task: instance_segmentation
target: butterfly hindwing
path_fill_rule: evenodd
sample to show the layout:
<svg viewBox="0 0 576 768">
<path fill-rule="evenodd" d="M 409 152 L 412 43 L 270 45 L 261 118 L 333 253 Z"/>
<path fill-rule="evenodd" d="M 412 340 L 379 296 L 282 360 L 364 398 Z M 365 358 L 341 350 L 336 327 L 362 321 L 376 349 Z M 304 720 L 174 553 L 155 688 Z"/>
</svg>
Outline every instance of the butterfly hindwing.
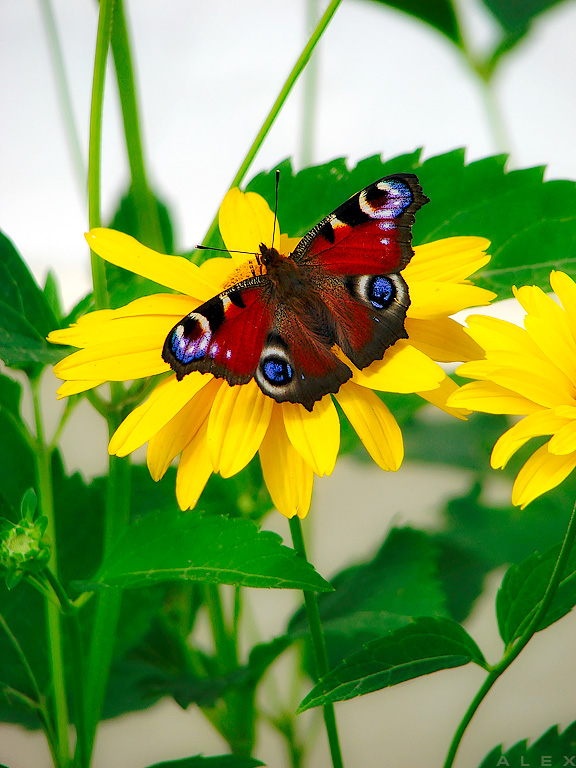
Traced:
<svg viewBox="0 0 576 768">
<path fill-rule="evenodd" d="M 270 332 L 264 345 L 256 373 L 256 381 L 263 392 L 279 402 L 301 403 L 307 410 L 311 411 L 315 402 L 328 393 L 336 393 L 342 384 L 352 376 L 350 368 L 331 352 L 330 348 L 315 336 L 297 316 L 293 316 L 282 323 L 282 332 L 276 327 Z"/>
</svg>

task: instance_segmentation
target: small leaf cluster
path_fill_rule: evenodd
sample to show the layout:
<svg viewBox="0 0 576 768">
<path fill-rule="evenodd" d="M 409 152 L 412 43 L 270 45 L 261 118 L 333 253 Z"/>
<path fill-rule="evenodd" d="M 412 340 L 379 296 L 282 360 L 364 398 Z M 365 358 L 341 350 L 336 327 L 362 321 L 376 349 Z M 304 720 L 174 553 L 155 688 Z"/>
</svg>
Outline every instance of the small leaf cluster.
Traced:
<svg viewBox="0 0 576 768">
<path fill-rule="evenodd" d="M 5 577 L 6 585 L 10 590 L 20 582 L 25 572 L 35 573 L 42 569 L 50 557 L 50 546 L 44 537 L 48 523 L 48 518 L 44 515 L 40 515 L 35 520 L 36 502 L 36 496 L 33 489 L 29 489 L 22 499 L 21 508 L 21 520 L 15 524 L 4 518 L 0 518 L 0 576 Z"/>
</svg>

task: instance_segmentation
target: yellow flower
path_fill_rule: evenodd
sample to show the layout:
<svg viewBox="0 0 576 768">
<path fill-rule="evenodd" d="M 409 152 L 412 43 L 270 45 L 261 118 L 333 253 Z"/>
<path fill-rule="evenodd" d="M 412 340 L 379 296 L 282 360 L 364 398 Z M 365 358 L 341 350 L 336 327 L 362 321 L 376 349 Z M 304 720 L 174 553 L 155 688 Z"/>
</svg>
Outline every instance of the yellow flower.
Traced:
<svg viewBox="0 0 576 768">
<path fill-rule="evenodd" d="M 456 387 L 437 363 L 475 359 L 480 350 L 464 333 L 462 327 L 447 316 L 461 309 L 489 302 L 495 294 L 471 285 L 466 278 L 489 260 L 484 251 L 489 242 L 481 238 L 451 238 L 416 248 L 416 254 L 403 272 L 412 297 L 405 326 L 410 339 L 398 341 L 380 360 L 361 371 L 353 368 L 353 376 L 334 396 L 325 395 L 310 412 L 298 404 L 278 403 L 262 393 L 253 378 L 246 384 L 233 386 L 209 374 L 192 372 L 179 381 L 161 355 L 165 337 L 180 319 L 222 290 L 247 276 L 255 258 L 234 251 L 256 253 L 261 242 L 268 244 L 274 228 L 274 217 L 263 197 L 233 189 L 226 196 L 219 213 L 220 230 L 231 257 L 215 257 L 198 266 L 183 258 L 156 253 L 123 233 L 95 228 L 86 236 L 91 248 L 104 259 L 179 292 L 142 297 L 119 309 L 91 312 L 68 329 L 51 332 L 50 341 L 81 348 L 55 366 L 55 374 L 65 382 L 58 391 L 60 398 L 95 387 L 105 381 L 122 381 L 168 373 L 148 398 L 127 417 L 110 440 L 109 452 L 123 457 L 148 441 L 147 461 L 153 479 L 160 480 L 175 457 L 180 456 L 175 487 L 181 509 L 194 507 L 212 471 L 228 478 L 241 470 L 259 452 L 264 478 L 276 508 L 287 517 L 307 515 L 314 476 L 330 475 L 334 468 L 340 445 L 340 423 L 335 399 L 376 463 L 385 470 L 398 470 L 403 458 L 402 435 L 394 417 L 373 390 L 404 393 L 414 392 L 457 416 L 463 412 L 446 407 L 446 398 Z M 299 241 L 277 232 L 273 246 L 287 255 Z"/>
<path fill-rule="evenodd" d="M 518 473 L 512 490 L 512 503 L 523 508 L 537 497 L 561 483 L 576 466 L 576 285 L 566 273 L 551 271 L 550 283 L 562 306 L 536 286 L 525 286 L 513 292 L 525 311 L 524 328 L 496 318 L 473 316 L 468 318 L 468 333 L 485 351 L 485 359 L 466 363 L 458 368 L 457 374 L 478 380 L 465 385 L 450 398 L 450 405 L 493 414 L 510 414 L 524 417 L 498 439 L 492 451 L 491 464 L 493 468 L 503 468 L 516 451 L 532 438 L 551 435 L 550 439 L 533 453 Z"/>
</svg>

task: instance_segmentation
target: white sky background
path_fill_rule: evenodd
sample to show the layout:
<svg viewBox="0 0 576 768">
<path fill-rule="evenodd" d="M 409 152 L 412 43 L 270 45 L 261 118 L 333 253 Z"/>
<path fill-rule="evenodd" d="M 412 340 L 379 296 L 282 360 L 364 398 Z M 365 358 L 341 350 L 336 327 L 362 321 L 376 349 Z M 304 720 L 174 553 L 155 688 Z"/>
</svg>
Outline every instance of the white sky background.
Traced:
<svg viewBox="0 0 576 768">
<path fill-rule="evenodd" d="M 173 212 L 177 248 L 187 250 L 201 240 L 229 184 L 305 42 L 305 0 L 125 0 L 133 47 L 150 181 Z M 361 0 L 344 0 L 318 49 L 320 73 L 315 163 L 346 155 L 352 163 L 374 153 L 390 157 L 422 146 L 426 157 L 466 146 L 468 162 L 496 152 L 490 133 L 478 84 L 465 68 L 456 50 L 442 35 L 402 14 Z M 89 290 L 88 251 L 82 236 L 87 227 L 86 203 L 74 173 L 56 93 L 54 76 L 38 0 L 0 0 L 0 228 L 11 237 L 39 279 L 52 267 L 60 278 L 67 306 Z M 545 15 L 501 69 L 496 91 L 510 138 L 511 167 L 548 165 L 547 178 L 576 178 L 576 45 L 576 2 L 565 2 Z M 467 489 L 469 478 L 421 466 L 393 475 L 341 461 L 333 477 L 318 484 L 311 518 L 318 570 L 326 575 L 372 550 L 390 521 L 372 513 L 386 503 L 394 522 L 427 526 L 441 499 Z M 398 686 L 392 697 L 376 694 L 351 701 L 337 709 L 346 759 L 365 751 L 367 758 L 346 763 L 369 765 L 388 748 L 395 768 L 441 765 L 450 736 L 484 675 L 466 667 Z M 567 725 L 574 717 L 574 670 L 566 672 L 566 659 L 573 657 L 575 614 L 536 638 L 503 680 L 489 704 L 482 708 L 463 744 L 459 767 L 476 765 L 493 745 L 543 733 L 555 721 Z M 167 699 L 153 709 L 103 726 L 94 768 L 137 768 L 164 759 L 226 750 L 193 708 L 184 712 Z M 53 0 L 82 145 L 86 155 L 97 13 L 96 0 Z M 129 181 L 114 78 L 110 70 L 104 116 L 103 209 L 106 220 Z M 297 86 L 258 155 L 248 177 L 298 153 L 303 92 Z M 68 426 L 63 439 L 69 470 L 93 466 L 107 435 L 88 406 Z M 50 761 L 41 735 L 1 725 L 0 760 L 14 768 L 47 768 Z M 494 623 L 492 588 L 467 625 L 492 661 L 501 653 Z M 460 0 L 464 28 L 477 49 L 492 39 L 497 29 L 479 0 Z M 293 606 L 292 595 L 257 591 L 267 621 L 281 629 Z M 265 735 L 258 753 L 272 768 L 279 768 L 278 742 Z M 316 767 L 326 766 L 324 739 L 318 740 Z M 275 514 L 266 521 L 285 535 L 285 521 Z M 360 498 L 370 517 L 350 514 Z"/>
<path fill-rule="evenodd" d="M 186 0 L 133 0 L 126 3 L 139 89 L 143 132 L 151 182 L 174 214 L 177 247 L 185 251 L 201 240 L 229 184 L 306 40 L 304 0 L 212 0 L 208 4 Z M 465 145 L 469 161 L 497 151 L 491 136 L 478 83 L 464 66 L 456 49 L 439 33 L 405 15 L 362 0 L 344 0 L 318 49 L 320 75 L 315 163 L 346 155 L 352 162 L 375 153 L 389 157 L 422 146 L 427 157 Z M 40 279 L 50 267 L 59 275 L 67 305 L 89 290 L 88 255 L 82 236 L 87 227 L 86 204 L 75 176 L 56 93 L 54 73 L 43 26 L 39 0 L 0 0 L 0 228 L 9 235 Z M 576 133 L 575 62 L 576 3 L 564 3 L 544 16 L 502 68 L 496 88 L 510 139 L 513 166 L 548 165 L 548 178 L 576 178 L 576 156 L 572 149 Z M 53 0 L 82 147 L 86 151 L 98 4 L 89 0 Z M 114 76 L 110 69 L 104 116 L 103 173 L 103 218 L 111 214 L 128 177 Z M 297 86 L 259 153 L 248 177 L 288 156 L 298 157 L 303 91 Z M 494 21 L 478 0 L 460 0 L 463 25 L 469 39 L 478 50 L 498 33 Z"/>
</svg>

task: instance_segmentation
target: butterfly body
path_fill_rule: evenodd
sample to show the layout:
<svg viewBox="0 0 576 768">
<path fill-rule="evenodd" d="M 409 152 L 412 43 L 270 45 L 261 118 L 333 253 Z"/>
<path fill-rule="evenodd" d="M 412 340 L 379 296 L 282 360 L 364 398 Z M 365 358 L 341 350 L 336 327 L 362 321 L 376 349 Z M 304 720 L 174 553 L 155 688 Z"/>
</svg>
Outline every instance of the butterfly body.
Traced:
<svg viewBox="0 0 576 768">
<path fill-rule="evenodd" d="M 226 289 L 181 320 L 168 335 L 163 350 L 163 359 L 170 364 L 179 379 L 192 371 L 208 372 L 233 384 L 246 384 L 253 376 L 263 392 L 277 401 L 300 403 L 309 410 L 326 394 L 335 393 L 352 375 L 351 369 L 333 350 L 335 344 L 356 367 L 362 368 L 383 357 L 386 350 L 400 338 L 405 338 L 404 321 L 409 304 L 408 288 L 400 273 L 412 256 L 411 231 L 415 211 L 427 201 L 414 174 L 398 174 L 380 180 L 356 194 L 319 223 L 301 239 L 292 254 L 286 256 L 262 244 L 252 276 Z"/>
</svg>

